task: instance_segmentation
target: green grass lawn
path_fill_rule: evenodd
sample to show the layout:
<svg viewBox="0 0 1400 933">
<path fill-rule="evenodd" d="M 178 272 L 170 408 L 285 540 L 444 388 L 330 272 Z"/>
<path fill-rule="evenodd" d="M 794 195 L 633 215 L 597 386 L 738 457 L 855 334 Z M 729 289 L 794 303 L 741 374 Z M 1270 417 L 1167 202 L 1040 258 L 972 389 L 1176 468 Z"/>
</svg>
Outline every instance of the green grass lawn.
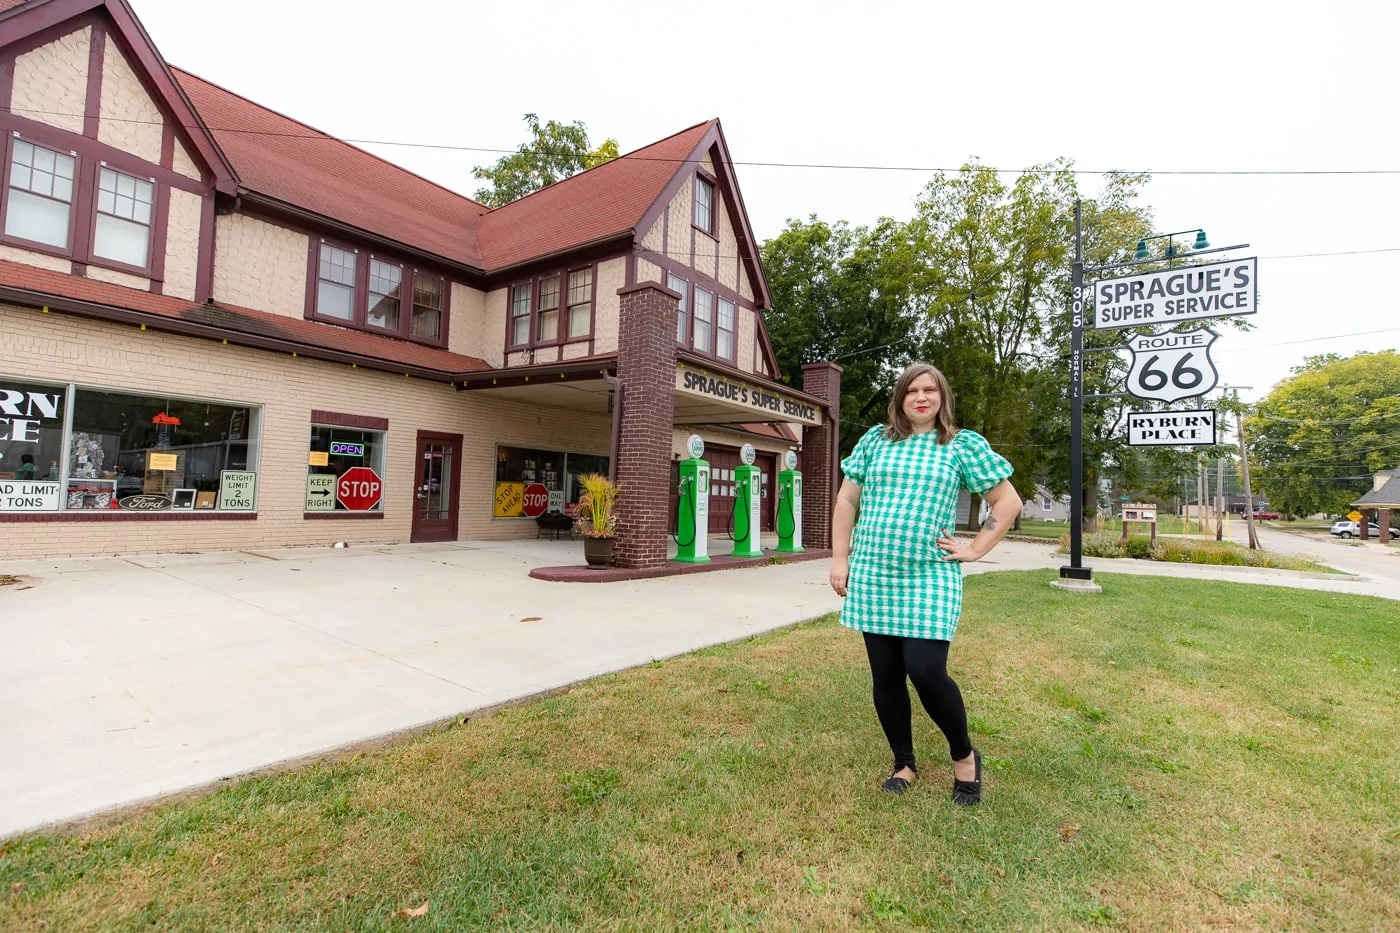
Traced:
<svg viewBox="0 0 1400 933">
<path fill-rule="evenodd" d="M 963 929 L 967 930 L 1400 929 L 1400 612 L 1392 601 L 1192 580 L 1102 575 L 1103 596 L 1068 595 L 1048 586 L 1053 572 L 984 574 L 968 579 L 966 611 L 952 658 L 986 767 L 986 802 L 971 812 L 952 807 L 947 749 L 926 720 L 919 720 L 920 783 L 899 799 L 877 792 L 890 761 L 872 711 L 862 643 L 830 619 L 595 680 L 566 692 L 388 749 L 279 776 L 243 781 L 199 800 L 171 804 L 80 835 L 11 839 L 0 857 L 0 928 L 7 930 L 462 930 Z"/>
</svg>

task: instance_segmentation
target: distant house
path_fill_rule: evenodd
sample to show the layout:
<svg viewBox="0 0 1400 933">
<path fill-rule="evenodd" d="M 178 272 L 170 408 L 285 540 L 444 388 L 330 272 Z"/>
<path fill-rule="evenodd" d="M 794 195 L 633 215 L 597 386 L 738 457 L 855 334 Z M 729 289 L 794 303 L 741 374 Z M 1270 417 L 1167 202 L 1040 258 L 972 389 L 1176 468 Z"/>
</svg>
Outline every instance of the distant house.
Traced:
<svg viewBox="0 0 1400 933">
<path fill-rule="evenodd" d="M 1038 519 L 1050 521 L 1068 521 L 1070 511 L 1070 501 L 1068 496 L 1055 497 L 1044 485 L 1036 484 L 1034 496 L 1024 499 L 1021 515 L 1022 519 Z"/>
<path fill-rule="evenodd" d="M 1372 490 L 1362 496 L 1351 504 L 1369 517 L 1370 510 L 1376 510 L 1379 514 L 1373 517 L 1379 526 L 1382 541 L 1388 536 L 1388 530 L 1392 525 L 1392 513 L 1396 510 L 1400 510 L 1400 469 L 1374 473 Z M 1363 523 L 1362 530 L 1364 535 L 1367 530 Z"/>
</svg>

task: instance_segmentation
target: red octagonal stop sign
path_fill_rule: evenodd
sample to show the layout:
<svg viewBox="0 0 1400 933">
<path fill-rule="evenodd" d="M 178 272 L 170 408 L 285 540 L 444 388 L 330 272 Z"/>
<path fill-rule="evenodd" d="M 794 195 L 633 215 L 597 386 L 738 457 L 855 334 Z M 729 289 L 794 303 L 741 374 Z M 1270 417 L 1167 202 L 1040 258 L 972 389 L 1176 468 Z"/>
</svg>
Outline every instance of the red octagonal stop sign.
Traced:
<svg viewBox="0 0 1400 933">
<path fill-rule="evenodd" d="M 535 483 L 526 487 L 523 494 L 522 511 L 526 517 L 537 517 L 543 514 L 547 510 L 549 493 L 547 487 L 542 484 Z"/>
<path fill-rule="evenodd" d="M 380 502 L 382 491 L 382 482 L 375 471 L 367 467 L 355 467 L 346 471 L 339 479 L 336 486 L 338 500 L 346 509 L 354 511 L 367 511 L 372 509 Z"/>
</svg>

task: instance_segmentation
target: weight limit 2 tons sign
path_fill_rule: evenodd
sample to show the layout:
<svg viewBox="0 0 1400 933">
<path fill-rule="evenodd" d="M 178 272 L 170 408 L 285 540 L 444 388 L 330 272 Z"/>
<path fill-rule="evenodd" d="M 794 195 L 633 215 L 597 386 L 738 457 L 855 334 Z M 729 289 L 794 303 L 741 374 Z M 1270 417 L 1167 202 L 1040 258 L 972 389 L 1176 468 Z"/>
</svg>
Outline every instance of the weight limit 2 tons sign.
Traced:
<svg viewBox="0 0 1400 933">
<path fill-rule="evenodd" d="M 1210 355 L 1210 347 L 1218 336 L 1204 329 L 1183 333 L 1167 333 L 1134 337 L 1125 345 L 1133 356 L 1126 382 L 1127 391 L 1137 398 L 1170 402 L 1203 395 L 1214 389 L 1220 379 Z"/>
</svg>

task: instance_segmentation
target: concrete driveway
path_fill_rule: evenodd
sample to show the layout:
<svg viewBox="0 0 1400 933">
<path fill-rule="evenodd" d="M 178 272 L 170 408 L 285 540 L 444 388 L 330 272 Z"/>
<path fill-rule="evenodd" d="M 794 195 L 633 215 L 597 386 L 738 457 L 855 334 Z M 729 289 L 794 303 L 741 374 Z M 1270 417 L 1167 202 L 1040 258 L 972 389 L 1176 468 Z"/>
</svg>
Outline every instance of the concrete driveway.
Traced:
<svg viewBox="0 0 1400 933">
<path fill-rule="evenodd" d="M 826 561 L 604 585 L 547 583 L 527 578 L 530 567 L 578 562 L 580 543 L 529 542 L 286 550 L 16 562 L 0 565 L 0 572 L 22 577 L 0 590 L 0 826 L 0 836 L 152 798 L 567 685 L 586 678 L 780 627 L 835 610 L 840 603 L 825 584 Z"/>
</svg>

